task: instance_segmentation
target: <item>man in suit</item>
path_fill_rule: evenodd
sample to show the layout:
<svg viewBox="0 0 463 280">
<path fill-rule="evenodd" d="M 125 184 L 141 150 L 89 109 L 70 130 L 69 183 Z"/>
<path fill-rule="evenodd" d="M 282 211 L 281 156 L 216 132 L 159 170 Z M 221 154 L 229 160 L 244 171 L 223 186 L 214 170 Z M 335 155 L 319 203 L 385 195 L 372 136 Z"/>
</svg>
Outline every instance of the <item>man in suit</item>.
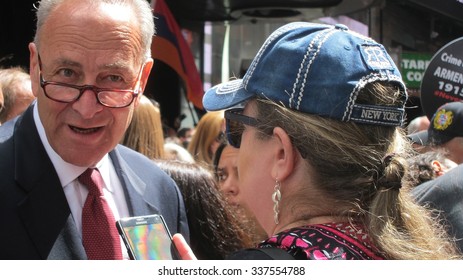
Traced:
<svg viewBox="0 0 463 280">
<path fill-rule="evenodd" d="M 108 3 L 98 0 L 42 0 L 37 10 L 37 28 L 34 42 L 29 44 L 32 88 L 36 101 L 20 117 L 13 120 L 14 124 L 0 129 L 0 170 L 2 177 L 0 184 L 0 218 L 2 222 L 0 259 L 88 259 L 89 253 L 83 243 L 83 209 L 89 191 L 87 186 L 77 179 L 89 168 L 97 168 L 103 180 L 103 195 L 115 220 L 125 217 L 145 215 L 157 213 L 163 215 L 171 232 L 189 235 L 183 200 L 179 191 L 173 180 L 146 157 L 118 144 L 131 119 L 145 85 L 153 63 L 150 54 L 151 39 L 154 33 L 154 24 L 149 3 L 144 0 L 128 0 L 123 3 Z"/>
</svg>

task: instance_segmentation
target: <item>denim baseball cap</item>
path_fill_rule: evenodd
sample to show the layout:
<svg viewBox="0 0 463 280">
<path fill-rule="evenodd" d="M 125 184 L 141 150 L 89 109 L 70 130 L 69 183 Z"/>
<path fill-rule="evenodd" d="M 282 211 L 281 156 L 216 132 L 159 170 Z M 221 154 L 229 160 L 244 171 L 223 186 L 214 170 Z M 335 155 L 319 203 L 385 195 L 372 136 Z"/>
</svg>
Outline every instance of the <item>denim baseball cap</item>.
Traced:
<svg viewBox="0 0 463 280">
<path fill-rule="evenodd" d="M 254 58 L 243 79 L 236 79 L 213 87 L 206 92 L 203 98 L 204 108 L 209 111 L 220 110 L 230 108 L 254 97 L 270 99 L 291 109 L 310 114 L 314 114 L 344 121 L 352 121 L 357 123 L 394 126 L 403 125 L 405 111 L 404 106 L 407 96 L 406 89 L 399 71 L 383 46 L 372 39 L 353 32 L 343 25 L 331 25 L 303 22 L 293 22 L 280 27 L 269 36 Z M 403 105 L 380 106 L 373 104 L 357 104 L 356 99 L 360 90 L 368 84 L 380 81 L 394 83 L 403 94 Z"/>
<path fill-rule="evenodd" d="M 439 107 L 431 119 L 429 129 L 408 135 L 409 138 L 415 143 L 423 146 L 434 145 L 442 145 L 456 137 L 463 137 L 463 102 L 459 101 L 447 103 Z"/>
</svg>

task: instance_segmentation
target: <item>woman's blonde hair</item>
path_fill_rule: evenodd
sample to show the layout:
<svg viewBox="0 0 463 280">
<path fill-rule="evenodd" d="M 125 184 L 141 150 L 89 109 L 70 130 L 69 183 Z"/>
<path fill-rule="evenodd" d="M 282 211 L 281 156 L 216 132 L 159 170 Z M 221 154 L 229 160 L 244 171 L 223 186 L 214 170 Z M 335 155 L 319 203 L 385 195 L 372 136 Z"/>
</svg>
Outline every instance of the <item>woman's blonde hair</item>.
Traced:
<svg viewBox="0 0 463 280">
<path fill-rule="evenodd" d="M 140 98 L 139 106 L 135 108 L 131 122 L 124 135 L 121 141 L 121 144 L 141 153 L 151 159 L 164 159 L 164 138 L 160 108 L 153 104 L 151 100 L 143 95 Z"/>
<path fill-rule="evenodd" d="M 274 127 L 281 127 L 288 133 L 294 145 L 312 169 L 310 180 L 318 191 L 328 200 L 329 210 L 334 215 L 348 216 L 349 220 L 363 223 L 373 242 L 384 256 L 389 259 L 450 259 L 459 258 L 457 250 L 441 225 L 426 209 L 418 205 L 409 194 L 410 183 L 406 179 L 407 168 L 405 159 L 411 151 L 411 147 L 402 129 L 390 126 L 364 125 L 351 122 L 344 122 L 291 110 L 266 99 L 257 99 L 257 117 L 260 122 L 259 128 L 261 137 L 269 137 Z M 359 94 L 357 103 L 384 105 L 398 104 L 403 101 L 400 91 L 394 87 L 378 82 L 367 86 Z M 287 199 L 292 204 L 287 206 L 293 211 L 309 204 L 308 202 L 321 199 L 312 197 L 304 189 L 292 197 Z"/>
<path fill-rule="evenodd" d="M 194 133 L 190 142 L 188 146 L 188 150 L 194 158 L 196 162 L 207 165 L 209 167 L 211 167 L 213 159 L 214 154 L 211 150 L 211 146 L 218 138 L 222 130 L 224 122 L 224 111 L 211 111 L 203 115 L 197 125 Z"/>
</svg>

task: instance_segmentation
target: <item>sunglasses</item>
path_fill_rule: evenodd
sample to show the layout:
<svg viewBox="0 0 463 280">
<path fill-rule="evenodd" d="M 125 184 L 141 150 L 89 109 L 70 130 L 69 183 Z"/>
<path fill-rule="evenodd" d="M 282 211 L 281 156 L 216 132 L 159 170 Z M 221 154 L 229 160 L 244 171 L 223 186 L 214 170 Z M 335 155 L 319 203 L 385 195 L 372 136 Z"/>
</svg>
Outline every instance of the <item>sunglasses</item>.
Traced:
<svg viewBox="0 0 463 280">
<path fill-rule="evenodd" d="M 243 114 L 243 109 L 242 108 L 238 109 L 232 109 L 225 111 L 226 127 L 226 133 L 228 141 L 230 145 L 236 148 L 240 148 L 241 140 L 244 129 L 244 125 L 256 127 L 259 123 L 257 119 L 244 115 Z"/>
</svg>

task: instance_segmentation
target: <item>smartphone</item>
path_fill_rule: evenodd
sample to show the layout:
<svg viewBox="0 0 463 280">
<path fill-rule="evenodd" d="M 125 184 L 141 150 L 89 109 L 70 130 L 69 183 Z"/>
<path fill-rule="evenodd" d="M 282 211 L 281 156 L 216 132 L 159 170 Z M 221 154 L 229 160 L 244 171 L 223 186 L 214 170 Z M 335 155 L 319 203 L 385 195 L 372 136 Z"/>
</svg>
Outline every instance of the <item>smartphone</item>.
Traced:
<svg viewBox="0 0 463 280">
<path fill-rule="evenodd" d="M 116 226 L 126 246 L 130 258 L 134 260 L 168 260 L 179 259 L 177 251 L 172 241 L 172 237 L 162 216 L 155 214 L 157 215 L 140 216 L 136 217 L 124 218 L 116 222 Z"/>
</svg>

